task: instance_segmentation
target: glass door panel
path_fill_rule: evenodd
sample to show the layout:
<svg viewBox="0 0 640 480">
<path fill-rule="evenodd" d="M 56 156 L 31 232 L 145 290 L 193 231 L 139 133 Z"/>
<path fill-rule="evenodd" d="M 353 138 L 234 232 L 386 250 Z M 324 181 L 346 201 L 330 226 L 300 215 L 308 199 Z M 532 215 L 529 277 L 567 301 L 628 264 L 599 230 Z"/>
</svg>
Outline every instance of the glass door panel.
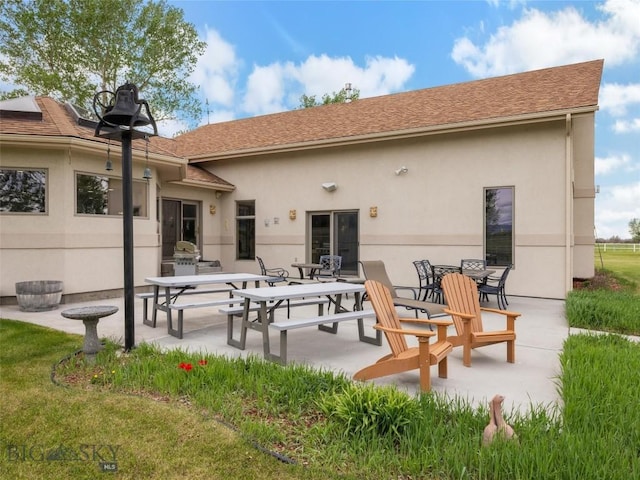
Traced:
<svg viewBox="0 0 640 480">
<path fill-rule="evenodd" d="M 199 227 L 198 222 L 198 209 L 196 204 L 183 203 L 182 210 L 182 240 L 190 242 L 199 245 L 197 240 Z"/>
<path fill-rule="evenodd" d="M 331 246 L 330 242 L 331 238 L 330 231 L 330 221 L 331 217 L 329 213 L 317 213 L 311 215 L 311 254 L 310 259 L 311 263 L 318 263 L 321 255 L 327 255 L 331 254 Z"/>
<path fill-rule="evenodd" d="M 162 259 L 167 260 L 173 258 L 175 245 L 180 238 L 179 235 L 180 208 L 181 204 L 179 201 L 169 200 L 162 200 Z"/>
<path fill-rule="evenodd" d="M 342 258 L 341 274 L 346 275 L 357 275 L 358 271 L 359 246 L 358 217 L 358 212 L 336 212 L 334 215 L 334 246 L 333 251 Z"/>
</svg>

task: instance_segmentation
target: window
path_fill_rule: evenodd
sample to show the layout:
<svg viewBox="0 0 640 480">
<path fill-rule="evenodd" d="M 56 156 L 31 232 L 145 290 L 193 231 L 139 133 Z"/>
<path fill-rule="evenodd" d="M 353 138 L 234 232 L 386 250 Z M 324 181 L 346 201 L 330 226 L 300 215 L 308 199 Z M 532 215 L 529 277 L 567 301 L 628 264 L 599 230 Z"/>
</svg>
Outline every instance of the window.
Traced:
<svg viewBox="0 0 640 480">
<path fill-rule="evenodd" d="M 123 211 L 122 184 L 122 179 L 99 175 L 76 173 L 76 213 L 91 215 L 122 215 Z M 133 216 L 144 217 L 148 215 L 147 211 L 148 185 L 143 181 L 133 181 L 132 190 Z"/>
<path fill-rule="evenodd" d="M 18 169 L 2 168 L 0 171 L 0 212 L 5 213 L 46 213 L 46 189 L 47 171 L 44 169 Z"/>
<path fill-rule="evenodd" d="M 236 204 L 236 226 L 237 244 L 236 259 L 255 259 L 255 201 L 238 201 Z"/>
<path fill-rule="evenodd" d="M 511 265 L 513 262 L 513 253 L 514 249 L 513 245 L 514 191 L 514 187 L 499 187 L 495 188 L 485 188 L 485 255 L 488 265 L 501 266 Z"/>
</svg>

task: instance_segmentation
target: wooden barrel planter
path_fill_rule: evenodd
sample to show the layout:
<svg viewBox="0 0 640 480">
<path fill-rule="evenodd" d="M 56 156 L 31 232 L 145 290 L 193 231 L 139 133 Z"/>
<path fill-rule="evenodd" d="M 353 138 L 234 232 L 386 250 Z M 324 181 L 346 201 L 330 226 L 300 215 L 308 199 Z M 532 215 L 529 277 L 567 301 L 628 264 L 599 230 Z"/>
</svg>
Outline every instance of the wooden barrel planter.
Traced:
<svg viewBox="0 0 640 480">
<path fill-rule="evenodd" d="M 57 308 L 61 300 L 63 289 L 63 282 L 50 280 L 38 280 L 36 281 L 30 281 L 18 282 L 15 284 L 16 292 L 16 296 L 18 304 L 23 311 L 42 311 L 51 310 Z"/>
</svg>

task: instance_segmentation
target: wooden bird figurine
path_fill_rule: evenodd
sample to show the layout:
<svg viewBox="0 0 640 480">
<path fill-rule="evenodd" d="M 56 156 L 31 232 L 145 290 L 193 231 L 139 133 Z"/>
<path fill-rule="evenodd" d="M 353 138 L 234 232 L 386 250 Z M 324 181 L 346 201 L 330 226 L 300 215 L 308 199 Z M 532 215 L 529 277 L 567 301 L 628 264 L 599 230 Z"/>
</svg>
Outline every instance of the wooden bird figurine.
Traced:
<svg viewBox="0 0 640 480">
<path fill-rule="evenodd" d="M 489 445 L 497 435 L 501 438 L 507 439 L 517 439 L 517 436 L 511 426 L 506 423 L 502 411 L 502 404 L 504 400 L 504 396 L 498 394 L 494 396 L 489 405 L 490 422 L 484 429 L 482 442 L 483 446 Z"/>
<path fill-rule="evenodd" d="M 490 419 L 489 423 L 485 428 L 483 432 L 482 445 L 487 446 L 492 442 L 497 431 L 497 425 L 495 419 L 494 402 L 493 398 L 489 403 L 489 413 Z"/>
</svg>

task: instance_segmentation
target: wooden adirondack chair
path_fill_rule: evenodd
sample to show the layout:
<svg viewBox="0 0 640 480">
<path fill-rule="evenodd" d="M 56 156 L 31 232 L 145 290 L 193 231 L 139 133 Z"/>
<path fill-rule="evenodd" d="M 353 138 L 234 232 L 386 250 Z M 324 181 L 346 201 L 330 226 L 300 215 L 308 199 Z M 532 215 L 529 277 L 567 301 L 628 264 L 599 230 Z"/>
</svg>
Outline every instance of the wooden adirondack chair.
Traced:
<svg viewBox="0 0 640 480">
<path fill-rule="evenodd" d="M 447 356 L 452 349 L 452 344 L 446 340 L 447 327 L 453 323 L 449 320 L 422 319 L 410 318 L 399 318 L 389 291 L 382 283 L 368 279 L 364 284 L 377 318 L 377 324 L 373 327 L 383 331 L 391 349 L 391 353 L 381 358 L 374 364 L 363 368 L 354 375 L 355 380 L 366 380 L 417 369 L 420 369 L 420 384 L 422 392 L 431 390 L 430 366 L 438 364 L 439 378 L 447 378 Z M 402 328 L 401 322 L 408 323 L 437 326 L 437 339 L 436 343 L 430 343 L 430 337 L 435 336 L 435 332 L 428 330 L 410 330 Z M 408 347 L 404 335 L 412 335 L 418 337 L 419 347 Z"/>
<path fill-rule="evenodd" d="M 444 311 L 452 317 L 458 335 L 447 337 L 454 347 L 463 346 L 463 365 L 471 367 L 471 350 L 480 347 L 497 343 L 506 342 L 507 348 L 507 360 L 510 364 L 515 362 L 515 320 L 521 314 L 504 310 L 480 307 L 477 284 L 474 280 L 464 275 L 456 273 L 450 273 L 441 280 L 447 306 Z M 484 331 L 481 313 L 485 311 L 505 315 L 507 326 L 506 330 L 492 331 Z"/>
</svg>

